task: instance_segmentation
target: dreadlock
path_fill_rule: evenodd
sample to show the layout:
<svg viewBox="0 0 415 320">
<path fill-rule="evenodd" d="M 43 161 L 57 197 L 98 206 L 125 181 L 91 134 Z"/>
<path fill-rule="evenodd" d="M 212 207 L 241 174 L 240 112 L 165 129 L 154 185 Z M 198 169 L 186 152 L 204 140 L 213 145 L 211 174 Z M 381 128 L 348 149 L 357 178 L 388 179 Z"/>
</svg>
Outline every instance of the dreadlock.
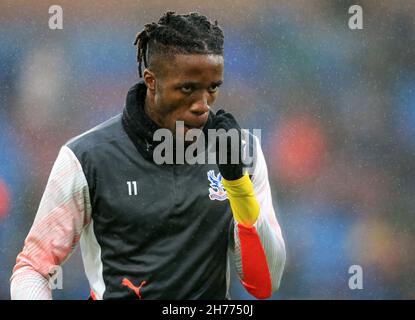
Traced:
<svg viewBox="0 0 415 320">
<path fill-rule="evenodd" d="M 137 54 L 138 70 L 140 78 L 142 77 L 142 63 L 144 63 L 144 68 L 148 67 L 150 58 L 158 54 L 164 54 L 168 53 L 179 54 L 216 54 L 223 55 L 223 48 L 224 38 L 223 33 L 217 22 L 211 23 L 206 17 L 197 13 L 192 13 L 184 15 L 175 14 L 175 12 L 169 11 L 162 16 L 157 23 L 153 22 L 145 25 L 144 30 L 138 33 L 134 42 L 137 47 Z"/>
</svg>

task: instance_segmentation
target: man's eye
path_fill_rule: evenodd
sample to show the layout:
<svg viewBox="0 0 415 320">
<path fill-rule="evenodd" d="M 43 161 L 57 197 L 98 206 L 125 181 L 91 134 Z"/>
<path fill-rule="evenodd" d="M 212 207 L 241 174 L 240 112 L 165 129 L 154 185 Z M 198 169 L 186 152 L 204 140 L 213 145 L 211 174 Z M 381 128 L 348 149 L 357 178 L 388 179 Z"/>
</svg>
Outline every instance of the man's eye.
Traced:
<svg viewBox="0 0 415 320">
<path fill-rule="evenodd" d="M 192 92 L 192 87 L 190 86 L 183 86 L 182 88 L 181 86 L 181 91 L 184 93 L 188 94 Z"/>
<path fill-rule="evenodd" d="M 219 86 L 217 85 L 212 85 L 214 86 L 210 86 L 208 89 L 209 92 L 212 93 L 216 92 L 218 90 Z"/>
</svg>

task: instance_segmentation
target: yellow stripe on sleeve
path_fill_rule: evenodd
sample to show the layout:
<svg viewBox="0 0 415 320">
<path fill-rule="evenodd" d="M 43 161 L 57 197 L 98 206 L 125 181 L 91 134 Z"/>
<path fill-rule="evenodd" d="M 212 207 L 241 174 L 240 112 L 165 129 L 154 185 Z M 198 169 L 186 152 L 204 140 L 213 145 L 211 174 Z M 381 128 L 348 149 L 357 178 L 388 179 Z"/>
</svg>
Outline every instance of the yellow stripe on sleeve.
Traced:
<svg viewBox="0 0 415 320">
<path fill-rule="evenodd" d="M 256 221 L 259 215 L 260 209 L 258 202 L 255 196 L 254 189 L 251 180 L 247 174 L 239 179 L 235 180 L 227 180 L 222 177 L 223 186 L 225 187 L 231 207 L 232 212 L 234 217 L 237 222 L 245 226 L 249 227 L 253 225 Z"/>
</svg>

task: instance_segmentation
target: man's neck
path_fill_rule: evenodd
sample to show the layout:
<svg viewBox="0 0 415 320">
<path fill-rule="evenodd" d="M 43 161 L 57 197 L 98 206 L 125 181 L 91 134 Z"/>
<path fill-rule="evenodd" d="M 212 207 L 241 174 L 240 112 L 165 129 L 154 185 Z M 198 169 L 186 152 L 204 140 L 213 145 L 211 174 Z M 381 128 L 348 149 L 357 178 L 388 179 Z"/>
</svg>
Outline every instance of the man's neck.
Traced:
<svg viewBox="0 0 415 320">
<path fill-rule="evenodd" d="M 161 122 L 157 114 L 154 110 L 155 109 L 154 106 L 153 100 L 149 97 L 149 93 L 147 89 L 147 93 L 145 99 L 144 107 L 144 111 L 149 118 L 160 127 L 163 127 Z"/>
</svg>

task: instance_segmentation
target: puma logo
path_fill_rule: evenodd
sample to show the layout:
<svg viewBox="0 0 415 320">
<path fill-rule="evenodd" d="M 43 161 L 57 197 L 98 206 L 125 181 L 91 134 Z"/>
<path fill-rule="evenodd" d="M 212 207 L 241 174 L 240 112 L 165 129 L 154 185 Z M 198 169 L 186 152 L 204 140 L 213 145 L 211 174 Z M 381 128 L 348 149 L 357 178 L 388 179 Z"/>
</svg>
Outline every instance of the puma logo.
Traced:
<svg viewBox="0 0 415 320">
<path fill-rule="evenodd" d="M 139 299 L 143 299 L 142 298 L 140 294 L 140 290 L 146 283 L 146 281 L 142 281 L 140 285 L 137 287 L 133 285 L 129 279 L 125 278 L 122 281 L 122 285 L 127 287 L 134 291 L 136 295 L 137 295 Z"/>
</svg>

